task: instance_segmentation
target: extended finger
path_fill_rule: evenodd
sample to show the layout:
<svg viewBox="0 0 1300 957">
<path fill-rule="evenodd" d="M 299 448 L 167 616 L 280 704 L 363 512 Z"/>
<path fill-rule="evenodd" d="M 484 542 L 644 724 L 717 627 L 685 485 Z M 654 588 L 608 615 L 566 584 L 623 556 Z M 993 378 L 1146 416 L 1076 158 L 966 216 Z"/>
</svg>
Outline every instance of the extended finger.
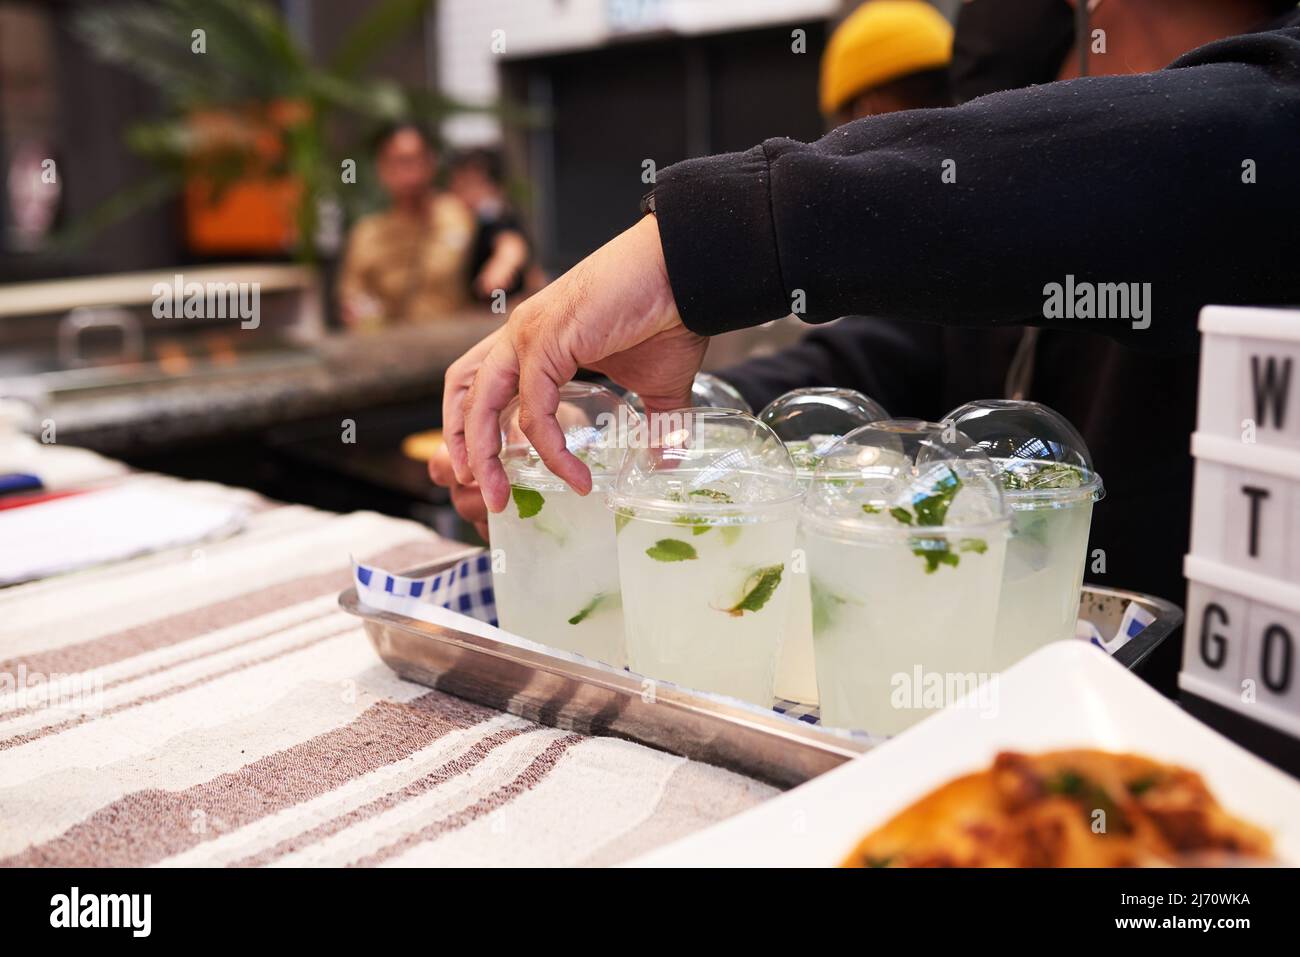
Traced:
<svg viewBox="0 0 1300 957">
<path fill-rule="evenodd" d="M 465 446 L 463 409 L 464 399 L 478 367 L 502 336 L 502 329 L 498 329 L 477 343 L 449 367 L 445 379 L 443 398 L 443 434 L 455 476 L 462 483 L 472 482 L 473 478 L 469 465 Z"/>
<path fill-rule="evenodd" d="M 560 399 L 560 385 L 569 379 L 576 369 L 567 370 L 567 374 L 557 371 L 544 361 L 525 353 L 520 362 L 519 392 L 520 398 L 520 427 L 549 470 L 581 494 L 589 492 L 592 486 L 591 473 L 587 466 L 567 449 L 564 432 L 556 417 Z"/>
<path fill-rule="evenodd" d="M 504 508 L 509 498 L 509 482 L 498 457 L 500 452 L 500 413 L 515 395 L 519 379 L 518 361 L 509 337 L 502 337 L 483 360 L 465 397 L 463 410 L 465 442 L 469 465 L 474 479 L 480 486 L 489 509 L 498 513 Z"/>
</svg>

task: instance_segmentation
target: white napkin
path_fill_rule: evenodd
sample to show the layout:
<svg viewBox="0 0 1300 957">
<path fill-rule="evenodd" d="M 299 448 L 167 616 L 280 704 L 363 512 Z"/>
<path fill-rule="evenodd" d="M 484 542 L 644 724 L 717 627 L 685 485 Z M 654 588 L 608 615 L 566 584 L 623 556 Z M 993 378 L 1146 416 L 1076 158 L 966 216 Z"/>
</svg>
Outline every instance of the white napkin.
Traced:
<svg viewBox="0 0 1300 957">
<path fill-rule="evenodd" d="M 13 584 L 233 534 L 243 526 L 247 512 L 243 506 L 185 493 L 182 488 L 151 482 L 110 487 L 47 502 L 0 511 L 0 585 Z"/>
</svg>

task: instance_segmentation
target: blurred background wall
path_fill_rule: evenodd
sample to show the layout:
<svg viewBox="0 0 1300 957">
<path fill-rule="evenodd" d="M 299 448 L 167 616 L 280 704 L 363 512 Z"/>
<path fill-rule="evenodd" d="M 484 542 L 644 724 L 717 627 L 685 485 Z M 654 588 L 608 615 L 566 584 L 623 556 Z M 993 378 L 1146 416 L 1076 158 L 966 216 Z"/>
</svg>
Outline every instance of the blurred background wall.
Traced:
<svg viewBox="0 0 1300 957">
<path fill-rule="evenodd" d="M 57 425 L 58 442 L 91 448 L 142 469 L 251 487 L 274 497 L 340 510 L 371 508 L 436 523 L 455 519 L 406 441 L 439 428 L 442 377 L 451 361 L 505 317 L 481 304 L 430 317 L 428 324 L 343 332 L 335 281 L 349 230 L 386 200 L 376 181 L 370 138 L 387 121 L 412 117 L 433 128 L 445 166 L 455 151 L 484 146 L 501 151 L 508 193 L 531 244 L 530 288 L 569 267 L 636 219 L 655 172 L 687 157 L 744 149 L 768 137 L 817 138 L 825 131 L 816 106 L 819 59 L 831 27 L 857 3 L 849 0 L 172 0 L 0 0 L 0 431 Z M 251 329 L 224 315 L 159 316 L 153 287 L 183 274 L 184 282 L 251 282 L 261 289 L 259 324 Z M 792 341 L 803 327 L 791 318 L 714 339 L 708 360 L 712 369 Z M 233 171 L 211 162 L 206 137 L 233 133 L 252 139 Z M 191 31 L 202 27 L 207 40 L 202 56 L 191 48 Z M 340 165 L 355 162 L 355 180 L 340 180 Z M 350 422 L 358 440 L 340 440 Z"/>
<path fill-rule="evenodd" d="M 530 109 L 537 122 L 512 124 L 492 115 L 459 115 L 441 125 L 448 146 L 500 145 L 506 150 L 513 193 L 533 231 L 541 262 L 548 272 L 564 269 L 635 217 L 646 159 L 660 169 L 684 157 L 747 147 L 770 135 L 814 139 L 823 131 L 815 107 L 817 63 L 829 26 L 849 4 L 838 0 L 442 0 L 431 5 L 418 27 L 395 38 L 367 68 L 367 74 L 431 89 L 468 104 L 490 105 L 505 101 Z M 77 11 L 120 5 L 123 0 L 0 0 L 0 160 L 6 173 L 0 204 L 3 238 L 0 281 L 102 273 L 208 261 L 212 258 L 188 244 L 181 205 L 175 197 L 96 232 L 93 241 L 73 250 L 51 249 L 44 234 L 89 217 L 151 170 L 127 145 L 123 136 L 131 123 L 158 111 L 159 95 L 134 74 L 97 58 L 72 28 Z M 312 56 L 324 58 L 340 47 L 377 2 L 370 0 L 282 0 L 269 4 Z M 58 197 L 24 197 L 13 173 L 37 157 L 55 156 L 61 173 Z M 793 30 L 802 30 L 802 54 L 791 51 Z M 246 258 L 266 259 L 260 249 Z"/>
</svg>

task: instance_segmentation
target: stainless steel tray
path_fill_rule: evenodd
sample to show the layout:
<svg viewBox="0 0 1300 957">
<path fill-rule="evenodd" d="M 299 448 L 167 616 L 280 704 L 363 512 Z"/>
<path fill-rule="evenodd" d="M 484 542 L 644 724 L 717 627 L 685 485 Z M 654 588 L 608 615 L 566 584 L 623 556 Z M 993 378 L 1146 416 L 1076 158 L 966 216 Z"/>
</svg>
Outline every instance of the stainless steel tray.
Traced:
<svg viewBox="0 0 1300 957">
<path fill-rule="evenodd" d="M 353 587 L 340 594 L 339 606 L 363 620 L 368 637 L 382 660 L 403 678 L 554 727 L 589 734 L 615 736 L 736 771 L 782 787 L 795 786 L 865 752 L 874 744 L 869 738 L 820 727 L 763 708 L 700 693 L 663 682 L 647 682 L 642 676 L 596 663 L 580 663 L 364 605 Z M 1097 624 L 1104 634 L 1114 634 L 1130 600 L 1154 614 L 1155 620 L 1115 655 L 1130 668 L 1147 655 L 1182 622 L 1182 610 L 1169 602 L 1135 593 L 1086 585 L 1080 604 L 1080 615 Z M 474 549 L 400 574 L 412 578 L 428 577 L 478 551 Z"/>
</svg>

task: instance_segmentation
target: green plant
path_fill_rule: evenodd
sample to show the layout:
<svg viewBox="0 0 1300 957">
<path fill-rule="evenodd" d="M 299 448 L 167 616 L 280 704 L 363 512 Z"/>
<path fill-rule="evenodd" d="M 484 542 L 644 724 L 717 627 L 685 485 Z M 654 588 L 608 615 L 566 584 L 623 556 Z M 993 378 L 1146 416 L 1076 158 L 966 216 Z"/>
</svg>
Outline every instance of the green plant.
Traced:
<svg viewBox="0 0 1300 957">
<path fill-rule="evenodd" d="M 68 244 L 80 243 L 108 224 L 173 195 L 196 178 L 211 185 L 214 199 L 234 182 L 251 178 L 293 176 L 301 186 L 296 212 L 299 258 L 316 259 L 317 211 L 322 200 L 332 199 L 353 212 L 369 198 L 359 186 L 344 186 L 340 172 L 345 157 L 364 165 L 368 152 L 355 136 L 387 122 L 413 119 L 430 127 L 457 112 L 490 112 L 509 118 L 504 107 L 469 107 L 431 90 L 403 86 L 389 79 L 362 75 L 378 53 L 416 26 L 432 5 L 432 0 L 380 0 L 368 10 L 325 64 L 315 63 L 277 11 L 260 0 L 159 0 L 149 3 L 108 4 L 82 11 L 74 28 L 99 57 L 133 72 L 160 90 L 163 115 L 133 125 L 125 134 L 128 147 L 149 159 L 157 171 L 147 182 L 126 187 L 63 236 Z M 195 115 L 220 113 L 232 120 L 217 138 L 194 122 Z M 278 138 L 278 149 L 266 150 L 266 135 Z M 202 30 L 203 52 L 195 52 L 196 30 Z M 351 130 L 353 142 L 341 147 Z"/>
</svg>

